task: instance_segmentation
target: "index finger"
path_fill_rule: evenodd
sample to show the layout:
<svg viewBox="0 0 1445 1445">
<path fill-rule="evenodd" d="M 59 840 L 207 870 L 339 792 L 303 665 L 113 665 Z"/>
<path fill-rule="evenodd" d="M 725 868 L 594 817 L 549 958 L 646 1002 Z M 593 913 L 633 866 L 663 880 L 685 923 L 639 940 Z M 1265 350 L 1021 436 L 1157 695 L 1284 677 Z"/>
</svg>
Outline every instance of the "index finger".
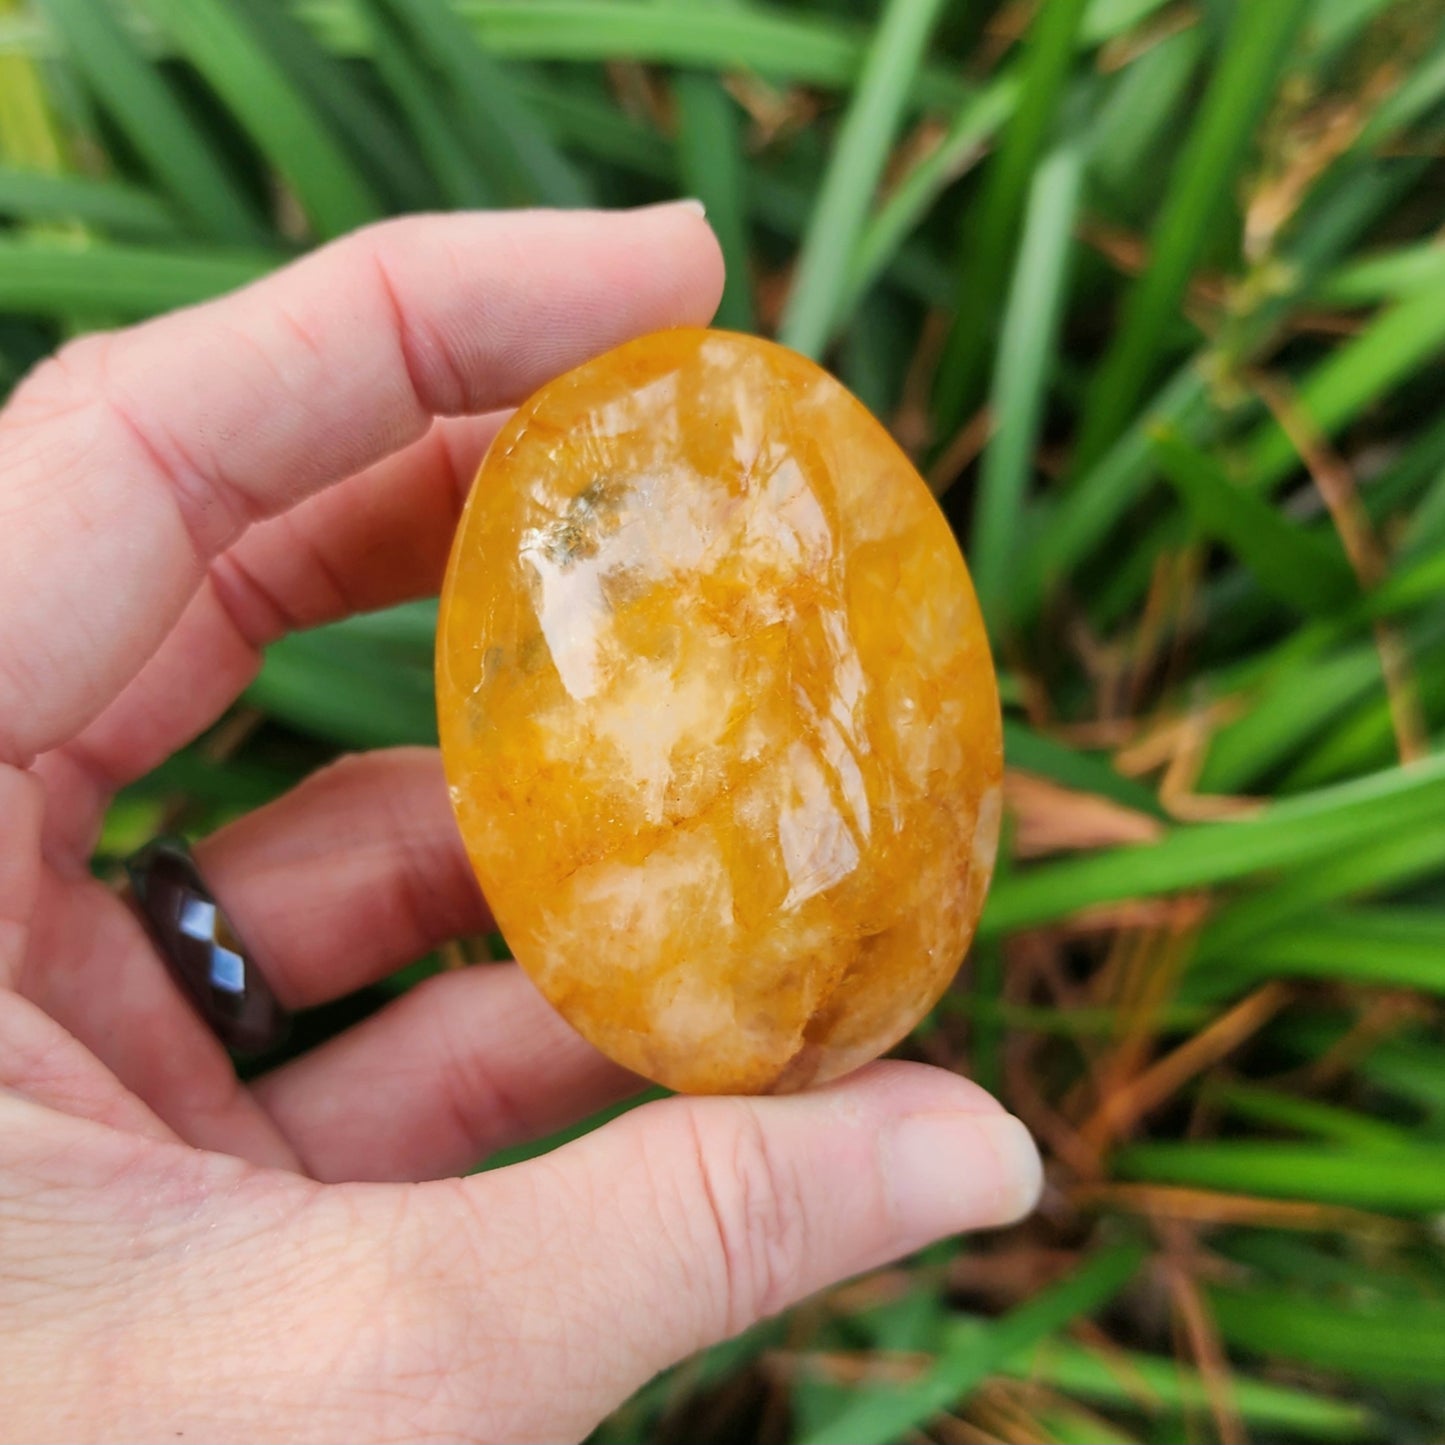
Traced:
<svg viewBox="0 0 1445 1445">
<path fill-rule="evenodd" d="M 488 411 L 516 402 L 553 375 L 641 331 L 710 319 L 721 288 L 721 262 L 715 241 L 695 205 L 675 205 L 622 213 L 534 212 L 408 218 L 358 232 L 231 296 L 135 328 L 76 342 L 24 382 L 0 420 L 0 661 L 0 761 L 22 765 L 79 731 L 159 646 L 212 561 L 249 523 L 274 514 L 419 437 L 435 416 Z"/>
</svg>

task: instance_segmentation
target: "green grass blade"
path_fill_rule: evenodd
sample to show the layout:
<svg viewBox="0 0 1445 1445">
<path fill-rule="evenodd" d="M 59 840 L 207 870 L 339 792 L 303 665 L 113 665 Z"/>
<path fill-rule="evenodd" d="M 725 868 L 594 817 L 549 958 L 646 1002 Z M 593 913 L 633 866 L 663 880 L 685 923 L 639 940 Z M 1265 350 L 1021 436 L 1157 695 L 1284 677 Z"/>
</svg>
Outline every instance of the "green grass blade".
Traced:
<svg viewBox="0 0 1445 1445">
<path fill-rule="evenodd" d="M 1244 896 L 1220 909 L 1205 928 L 1198 947 L 1203 955 L 1227 957 L 1231 951 L 1265 932 L 1311 916 L 1320 907 L 1344 900 L 1375 895 L 1435 877 L 1445 866 L 1445 825 L 1437 822 L 1378 837 L 1366 848 L 1325 859 L 1266 888 Z"/>
<path fill-rule="evenodd" d="M 21 221 L 72 221 L 119 235 L 144 239 L 175 238 L 180 225 L 177 213 L 162 199 L 146 189 L 123 182 L 0 167 L 0 214 Z"/>
<path fill-rule="evenodd" d="M 358 8 L 373 28 L 376 69 L 409 122 L 410 130 L 447 205 L 457 208 L 479 208 L 497 205 L 497 193 L 452 122 L 453 108 L 439 92 L 435 81 L 412 50 L 410 37 L 397 24 L 386 0 L 356 0 Z"/>
<path fill-rule="evenodd" d="M 714 323 L 725 328 L 747 332 L 755 331 L 757 323 L 750 272 L 752 251 L 748 222 L 747 177 L 744 128 L 740 109 L 717 78 L 699 73 L 680 73 L 673 81 L 673 92 L 678 109 L 677 152 L 680 189 L 703 202 L 726 261 L 726 284 Z"/>
<path fill-rule="evenodd" d="M 973 576 L 983 610 L 992 630 L 1001 635 L 1009 626 L 1008 607 L 1019 556 L 1019 532 L 1063 315 L 1073 241 L 1073 228 L 1084 166 L 1084 150 L 1077 140 L 1057 147 L 1038 168 L 1030 195 L 1022 241 L 1003 316 L 1002 332 L 990 401 L 993 430 L 982 460 L 970 552 Z"/>
<path fill-rule="evenodd" d="M 1380 1148 L 1396 1150 L 1409 1146 L 1410 1131 L 1345 1108 L 1238 1081 L 1210 1083 L 1205 1093 L 1209 1103 L 1222 1105 L 1240 1118 L 1293 1131 L 1357 1149 Z"/>
<path fill-rule="evenodd" d="M 1397 300 L 1440 288 L 1445 282 L 1445 242 L 1432 239 L 1379 253 L 1362 256 L 1342 266 L 1322 281 L 1313 294 L 1319 305 L 1334 307 L 1359 307 Z"/>
<path fill-rule="evenodd" d="M 1312 1298 L 1297 1292 L 1215 1286 L 1209 1289 L 1209 1300 L 1217 1326 L 1226 1341 L 1234 1347 L 1354 1379 L 1438 1386 L 1445 1353 L 1445 1305 L 1436 1300 L 1332 1300 Z"/>
<path fill-rule="evenodd" d="M 1134 1351 L 1098 1352 L 1061 1336 L 1044 1341 L 1030 1354 L 1010 1361 L 1002 1372 L 1017 1379 L 1044 1384 L 1067 1395 L 1155 1415 L 1208 1409 L 1211 1388 L 1199 1372 L 1176 1361 Z M 1232 1401 L 1241 1418 L 1268 1439 L 1279 1435 L 1302 1436 L 1310 1439 L 1347 1441 L 1373 1436 L 1375 1422 L 1366 1407 L 1236 1373 L 1230 1379 Z"/>
<path fill-rule="evenodd" d="M 996 882 L 980 927 L 980 936 L 991 937 L 1015 929 L 1036 926 L 1093 905 L 1211 886 L 1263 871 L 1318 863 L 1342 849 L 1369 845 L 1412 827 L 1424 827 L 1445 805 L 1445 758 L 1432 758 L 1406 769 L 1396 769 L 1276 804 L 1248 820 L 1181 827 L 1152 844 L 1117 849 L 1037 867 Z"/>
<path fill-rule="evenodd" d="M 416 146 L 387 108 L 374 97 L 366 79 L 352 72 L 316 40 L 312 32 L 298 22 L 280 0 L 239 0 L 238 7 L 263 46 L 273 55 L 346 145 L 375 188 L 403 209 L 422 209 L 435 203 L 435 191 L 429 183 Z"/>
<path fill-rule="evenodd" d="M 1433 1213 L 1445 1208 L 1445 1150 L 1418 1143 L 1401 1150 L 1359 1149 L 1286 1141 L 1192 1140 L 1143 1143 L 1129 1146 L 1114 1155 L 1115 1170 L 1123 1178 L 1231 1192 L 1301 1200 L 1396 1213 Z"/>
<path fill-rule="evenodd" d="M 408 30 L 416 47 L 442 79 L 445 98 L 480 163 L 484 158 L 490 181 L 505 205 L 543 204 L 560 207 L 583 207 L 594 203 L 592 186 L 557 146 L 543 124 L 516 91 L 505 69 L 480 47 L 470 30 L 443 0 L 384 0 L 398 22 Z"/>
<path fill-rule="evenodd" d="M 1156 432 L 1153 450 L 1162 472 L 1182 497 L 1201 533 L 1227 546 L 1251 572 L 1263 588 L 1306 617 L 1332 611 L 1359 594 L 1354 575 L 1334 532 L 1320 534 L 1302 531 L 1267 503 L 1233 482 L 1222 465 L 1168 428 Z"/>
<path fill-rule="evenodd" d="M 11 241 L 0 238 L 0 308 L 23 314 L 62 316 L 77 314 L 128 319 L 141 318 L 212 297 L 258 278 L 283 258 L 269 258 L 252 253 L 133 247 L 103 244 L 78 246 L 48 242 Z"/>
<path fill-rule="evenodd" d="M 1356 38 L 1360 31 L 1392 0 L 1316 0 L 1309 22 L 1305 44 L 1318 63 L 1331 61 L 1340 49 Z"/>
<path fill-rule="evenodd" d="M 1143 783 L 1118 773 L 1107 758 L 1100 754 L 1079 751 L 1035 731 L 1007 716 L 1004 721 L 1004 750 L 1008 767 L 1042 776 L 1065 787 L 1106 797 L 1121 805 L 1157 818 L 1165 817 L 1156 795 Z"/>
<path fill-rule="evenodd" d="M 1119 76 L 1099 110 L 1089 142 L 1091 180 L 1111 208 L 1123 208 L 1130 219 L 1141 219 L 1152 198 L 1148 188 L 1137 184 L 1140 174 L 1152 174 L 1161 163 L 1159 154 L 1190 100 L 1190 87 L 1205 52 L 1205 29 L 1197 24 L 1174 33 L 1149 49 Z"/>
<path fill-rule="evenodd" d="M 1085 11 L 1086 0 L 1044 0 L 1028 31 L 1016 106 L 1005 129 L 998 154 L 989 164 L 982 193 L 969 213 L 960 250 L 961 264 L 952 325 L 938 371 L 934 400 L 936 434 L 946 437 L 972 408 L 976 391 L 985 375 L 995 300 L 1005 289 L 1034 172 L 1047 146 L 1062 100 Z"/>
<path fill-rule="evenodd" d="M 941 1353 L 929 1372 L 913 1386 L 893 1388 L 860 1389 L 846 1407 L 821 1429 L 803 1436 L 798 1445 L 832 1445 L 839 1441 L 870 1441 L 882 1445 L 905 1436 L 966 1395 L 1011 1360 L 1082 1315 L 1092 1314 L 1113 1298 L 1137 1272 L 1144 1252 L 1130 1243 L 1098 1252 L 1075 1272 L 995 1322 L 955 1321 L 947 1328 Z"/>
<path fill-rule="evenodd" d="M 1371 644 L 1363 644 L 1309 667 L 1278 665 L 1267 678 L 1266 686 L 1248 695 L 1246 710 L 1212 736 L 1197 785 L 1201 792 L 1246 793 L 1260 779 L 1328 727 L 1350 705 L 1382 684 L 1378 653 Z M 1300 697 L 1310 698 L 1310 708 L 1300 708 Z"/>
<path fill-rule="evenodd" d="M 1419 484 L 1425 492 L 1408 523 L 1401 541 L 1401 551 L 1404 556 L 1416 557 L 1436 552 L 1445 544 L 1445 412 L 1413 443 L 1399 465 L 1405 488 L 1411 491 Z"/>
<path fill-rule="evenodd" d="M 542 116 L 557 139 L 582 154 L 670 186 L 675 183 L 678 165 L 665 138 L 633 121 L 608 104 L 553 82 L 535 79 L 517 87 L 520 95 Z M 811 196 L 800 184 L 771 171 L 754 168 L 746 177 L 749 208 L 754 227 L 790 240 L 800 235 L 808 223 Z M 889 282 L 927 305 L 943 305 L 950 287 L 947 269 L 934 255 L 915 244 L 901 246 L 883 263 Z M 857 297 L 850 291 L 846 308 L 855 304 Z"/>
<path fill-rule="evenodd" d="M 435 743 L 436 729 L 430 648 L 426 646 L 425 628 L 434 622 L 434 608 L 421 604 L 387 613 L 354 618 L 328 627 L 287 637 L 268 650 L 263 668 L 246 695 L 250 702 L 293 726 L 344 747 L 379 747 Z"/>
<path fill-rule="evenodd" d="M 1012 112 L 1018 97 L 1017 77 L 1006 73 L 967 98 L 957 111 L 949 129 L 936 148 L 907 172 L 866 223 L 851 259 L 839 309 L 839 321 L 850 317 L 868 290 L 878 280 L 938 198 Z M 951 276 L 940 292 L 940 300 L 953 295 L 954 286 Z"/>
<path fill-rule="evenodd" d="M 179 212 L 206 233 L 233 243 L 259 242 L 265 234 L 255 205 L 237 181 L 220 151 L 212 145 L 168 85 L 113 16 L 107 0 L 42 0 L 44 15 L 64 42 L 65 50 L 155 180 L 167 193 Z"/>
<path fill-rule="evenodd" d="M 1046 521 L 1020 569 L 1013 609 L 1019 625 L 1033 618 L 1046 598 L 1105 537 L 1131 502 L 1138 496 L 1153 475 L 1153 437 L 1159 426 L 1172 426 L 1185 436 L 1193 435 L 1201 419 L 1206 416 L 1206 371 L 1199 362 L 1185 365 L 1141 412 L 1121 438 L 1048 513 Z"/>
<path fill-rule="evenodd" d="M 336 236 L 378 218 L 385 210 L 368 181 L 304 94 L 281 69 L 237 11 L 220 0 L 142 0 L 146 11 L 190 60 L 292 190 L 322 236 Z"/>
<path fill-rule="evenodd" d="M 931 32 L 942 7 L 942 0 L 889 0 L 868 51 L 857 88 L 837 136 L 815 208 L 798 257 L 793 286 L 779 328 L 781 342 L 807 355 L 818 356 L 829 342 L 838 321 L 851 257 L 899 126 Z"/>
<path fill-rule="evenodd" d="M 497 58 L 574 61 L 630 60 L 703 69 L 749 69 L 778 80 L 846 89 L 859 79 L 869 48 L 870 28 L 761 3 L 661 8 L 650 0 L 496 0 L 457 0 L 454 7 L 489 54 Z M 364 53 L 366 38 L 346 0 L 304 0 L 297 11 L 331 47 L 347 53 Z M 925 66 L 916 77 L 911 100 L 916 104 L 952 110 L 963 100 L 965 88 L 948 65 Z"/>
<path fill-rule="evenodd" d="M 1075 460 L 1076 473 L 1088 471 L 1126 428 L 1153 375 L 1165 337 L 1176 316 L 1190 276 L 1218 224 L 1258 122 L 1308 10 L 1309 0 L 1272 0 L 1268 5 L 1248 4 L 1235 7 L 1225 45 L 1194 126 L 1174 168 L 1152 239 L 1150 262 L 1142 278 L 1128 290 L 1117 333 L 1083 408 L 1084 421 Z"/>
<path fill-rule="evenodd" d="M 1260 980 L 1293 977 L 1344 982 L 1372 988 L 1405 988 L 1445 996 L 1445 915 L 1422 908 L 1335 909 L 1267 933 L 1224 954 L 1215 951 L 1206 968 L 1196 975 L 1202 987 L 1189 996 L 1216 997 L 1229 989 L 1243 989 Z"/>
<path fill-rule="evenodd" d="M 1433 286 L 1383 312 L 1367 329 L 1314 368 L 1297 389 L 1298 408 L 1320 434 L 1331 437 L 1390 389 L 1445 352 L 1445 285 Z M 1244 475 L 1249 484 L 1263 491 L 1272 488 L 1298 469 L 1300 461 L 1293 443 L 1276 421 L 1269 421 L 1250 440 L 1244 452 Z"/>
</svg>

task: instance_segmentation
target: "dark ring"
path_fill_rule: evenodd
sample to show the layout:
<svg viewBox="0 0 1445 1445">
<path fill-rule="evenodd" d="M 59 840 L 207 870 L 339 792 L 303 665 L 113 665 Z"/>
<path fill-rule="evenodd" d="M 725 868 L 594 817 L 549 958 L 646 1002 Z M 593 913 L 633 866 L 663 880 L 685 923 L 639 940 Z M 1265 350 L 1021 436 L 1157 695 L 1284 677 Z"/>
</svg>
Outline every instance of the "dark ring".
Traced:
<svg viewBox="0 0 1445 1445">
<path fill-rule="evenodd" d="M 287 1015 L 202 878 L 186 841 L 178 838 L 160 838 L 148 844 L 125 861 L 133 901 L 156 946 L 174 977 L 205 1022 L 227 1047 L 240 1053 L 259 1053 L 277 1044 L 287 1028 Z"/>
</svg>

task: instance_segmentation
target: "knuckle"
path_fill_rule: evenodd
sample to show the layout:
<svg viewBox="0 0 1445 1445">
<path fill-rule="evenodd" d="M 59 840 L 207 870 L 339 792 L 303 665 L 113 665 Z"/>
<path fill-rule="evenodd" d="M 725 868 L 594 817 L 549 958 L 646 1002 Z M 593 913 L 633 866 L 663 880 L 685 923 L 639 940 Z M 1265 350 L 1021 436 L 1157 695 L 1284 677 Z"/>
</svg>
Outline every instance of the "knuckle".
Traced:
<svg viewBox="0 0 1445 1445">
<path fill-rule="evenodd" d="M 102 333 L 85 335 L 66 342 L 60 349 L 37 364 L 16 386 L 3 412 L 8 429 L 45 429 L 76 416 L 94 405 L 102 389 L 106 358 L 110 347 L 110 337 Z"/>
<path fill-rule="evenodd" d="M 710 1225 L 716 1248 L 716 1277 L 721 1280 L 724 1330 L 730 1335 L 782 1309 L 799 1296 L 803 1273 L 805 1241 L 804 1199 L 801 1183 L 794 1165 L 776 1149 L 754 1109 L 743 1103 L 718 1108 L 718 1122 L 704 1129 L 699 1110 L 689 1111 L 696 1178 L 695 1201 Z"/>
<path fill-rule="evenodd" d="M 426 266 L 419 264 L 418 231 L 399 222 L 380 225 L 364 235 L 355 253 L 355 264 L 364 271 L 394 332 L 399 359 L 420 411 L 426 415 L 460 415 L 477 410 L 483 404 L 485 367 L 464 365 L 463 347 L 455 330 L 438 323 L 425 299 L 443 279 L 454 294 L 467 295 L 474 290 L 466 265 L 453 251 L 429 239 L 426 244 Z M 487 330 L 483 322 L 470 329 L 480 334 Z"/>
</svg>

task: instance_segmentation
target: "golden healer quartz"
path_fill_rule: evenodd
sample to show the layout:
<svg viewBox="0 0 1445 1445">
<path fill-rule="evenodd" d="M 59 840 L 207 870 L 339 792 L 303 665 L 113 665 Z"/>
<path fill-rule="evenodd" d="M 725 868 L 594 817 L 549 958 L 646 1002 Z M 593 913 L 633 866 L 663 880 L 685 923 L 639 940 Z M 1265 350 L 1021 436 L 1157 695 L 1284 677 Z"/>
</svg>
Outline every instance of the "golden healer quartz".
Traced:
<svg viewBox="0 0 1445 1445">
<path fill-rule="evenodd" d="M 635 1072 L 685 1092 L 782 1092 L 841 1075 L 890 1048 L 934 1005 L 971 940 L 994 862 L 1000 814 L 1001 730 L 994 672 L 974 594 L 956 542 L 923 481 L 880 424 L 843 387 L 810 361 L 762 339 L 684 328 L 634 340 L 549 383 L 506 422 L 483 464 L 456 537 L 443 597 L 436 664 L 442 752 L 461 831 L 487 898 L 516 957 L 549 1001 L 593 1044 Z"/>
</svg>

